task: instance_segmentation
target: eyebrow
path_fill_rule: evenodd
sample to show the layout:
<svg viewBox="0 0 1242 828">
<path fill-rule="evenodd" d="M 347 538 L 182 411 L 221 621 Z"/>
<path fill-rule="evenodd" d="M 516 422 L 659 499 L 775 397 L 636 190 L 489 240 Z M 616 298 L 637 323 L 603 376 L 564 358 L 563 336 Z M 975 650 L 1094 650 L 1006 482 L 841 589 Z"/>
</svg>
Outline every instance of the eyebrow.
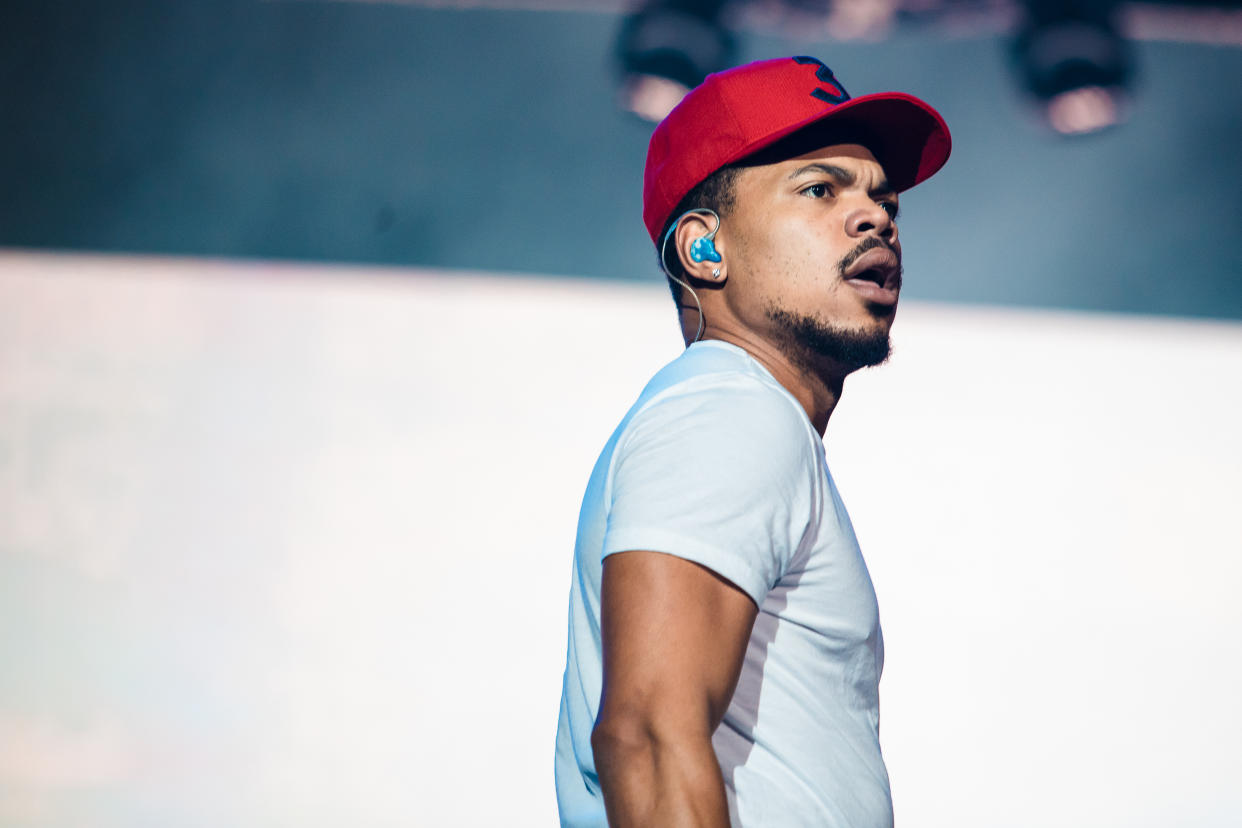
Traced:
<svg viewBox="0 0 1242 828">
<path fill-rule="evenodd" d="M 801 167 L 793 171 L 789 177 L 791 180 L 810 172 L 818 172 L 832 177 L 843 187 L 853 186 L 856 180 L 855 174 L 849 170 L 833 165 L 815 162 Z M 871 197 L 891 195 L 896 192 L 886 179 L 882 179 L 879 183 L 868 192 Z"/>
</svg>

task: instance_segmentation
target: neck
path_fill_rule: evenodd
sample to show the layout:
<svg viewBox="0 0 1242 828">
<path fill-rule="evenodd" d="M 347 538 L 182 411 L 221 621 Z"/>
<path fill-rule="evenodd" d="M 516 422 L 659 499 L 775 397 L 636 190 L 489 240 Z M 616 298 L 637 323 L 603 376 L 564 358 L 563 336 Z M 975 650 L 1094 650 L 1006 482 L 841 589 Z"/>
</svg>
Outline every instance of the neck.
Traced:
<svg viewBox="0 0 1242 828">
<path fill-rule="evenodd" d="M 800 352 L 790 353 L 788 349 L 761 338 L 748 331 L 726 330 L 717 329 L 709 323 L 704 330 L 702 340 L 713 339 L 729 343 L 743 349 L 758 362 L 800 403 L 813 426 L 822 437 L 825 432 L 829 419 L 842 394 L 844 381 L 848 371 L 834 361 L 825 357 Z M 697 327 L 697 321 L 686 336 L 687 345 L 691 342 Z"/>
</svg>

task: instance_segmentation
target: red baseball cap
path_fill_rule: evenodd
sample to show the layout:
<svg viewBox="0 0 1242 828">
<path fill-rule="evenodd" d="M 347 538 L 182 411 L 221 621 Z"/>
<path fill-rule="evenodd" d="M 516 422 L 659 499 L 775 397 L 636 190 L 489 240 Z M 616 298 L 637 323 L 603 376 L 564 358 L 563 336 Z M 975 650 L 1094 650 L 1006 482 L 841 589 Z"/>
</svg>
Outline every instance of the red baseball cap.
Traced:
<svg viewBox="0 0 1242 828">
<path fill-rule="evenodd" d="M 931 176 L 943 166 L 950 153 L 951 137 L 943 118 L 932 107 L 914 96 L 893 91 L 851 98 L 829 68 L 814 57 L 791 57 L 760 61 L 712 74 L 686 96 L 655 129 L 649 144 L 644 177 L 643 218 L 653 242 L 658 245 L 660 232 L 678 203 L 691 189 L 719 168 L 742 159 L 806 127 L 831 119 L 862 125 L 874 139 L 872 150 L 896 192 L 906 190 Z"/>
</svg>

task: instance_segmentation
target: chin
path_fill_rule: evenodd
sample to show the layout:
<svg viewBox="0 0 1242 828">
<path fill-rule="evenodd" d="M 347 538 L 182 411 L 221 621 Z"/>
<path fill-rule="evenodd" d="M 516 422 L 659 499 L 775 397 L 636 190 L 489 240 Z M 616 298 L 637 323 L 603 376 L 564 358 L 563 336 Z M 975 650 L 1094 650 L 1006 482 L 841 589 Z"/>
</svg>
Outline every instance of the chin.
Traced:
<svg viewBox="0 0 1242 828">
<path fill-rule="evenodd" d="M 879 365 L 887 360 L 891 352 L 889 329 L 894 306 L 887 305 L 888 320 L 871 319 L 859 325 L 834 322 L 810 315 L 792 313 L 784 310 L 769 309 L 768 316 L 775 324 L 791 356 L 800 361 L 817 357 L 830 359 L 851 372 L 863 367 Z"/>
<path fill-rule="evenodd" d="M 893 318 L 897 309 L 897 302 L 890 304 L 874 302 L 865 300 L 864 305 L 867 312 L 873 319 L 883 321 L 886 326 L 891 326 Z"/>
</svg>

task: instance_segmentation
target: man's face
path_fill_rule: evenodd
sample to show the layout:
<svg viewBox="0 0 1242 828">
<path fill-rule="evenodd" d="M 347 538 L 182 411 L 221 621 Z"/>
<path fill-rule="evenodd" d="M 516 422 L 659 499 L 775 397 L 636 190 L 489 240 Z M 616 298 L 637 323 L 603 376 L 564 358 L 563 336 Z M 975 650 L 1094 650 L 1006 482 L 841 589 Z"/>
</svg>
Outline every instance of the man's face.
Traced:
<svg viewBox="0 0 1242 828">
<path fill-rule="evenodd" d="M 837 144 L 774 163 L 741 169 L 734 183 L 734 205 L 725 223 L 730 277 L 725 295 L 735 315 L 754 332 L 781 346 L 794 359 L 818 356 L 831 357 L 848 370 L 884 361 L 889 351 L 889 334 L 901 284 L 901 251 L 896 229 L 897 197 L 888 184 L 883 170 L 869 150 L 858 144 Z"/>
</svg>

